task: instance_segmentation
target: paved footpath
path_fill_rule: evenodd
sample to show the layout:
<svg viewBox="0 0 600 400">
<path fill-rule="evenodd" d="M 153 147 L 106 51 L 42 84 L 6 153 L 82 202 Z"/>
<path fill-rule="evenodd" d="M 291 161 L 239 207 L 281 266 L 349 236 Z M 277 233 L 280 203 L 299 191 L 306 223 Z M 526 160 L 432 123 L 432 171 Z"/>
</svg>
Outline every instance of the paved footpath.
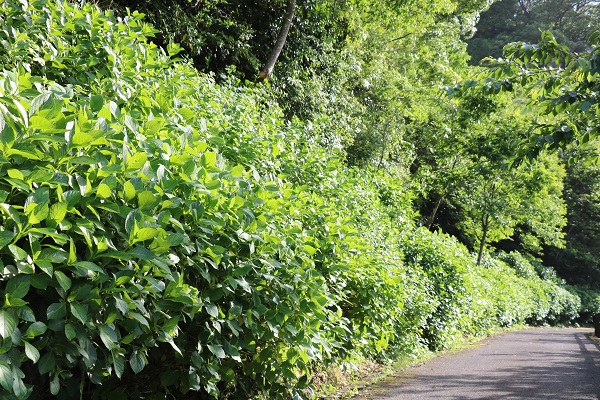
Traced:
<svg viewBox="0 0 600 400">
<path fill-rule="evenodd" d="M 435 399 L 532 399 L 575 400 L 600 399 L 600 347 L 588 337 L 592 329 L 558 328 L 538 328 L 500 335 L 486 340 L 475 348 L 436 358 L 424 364 L 409 368 L 384 382 L 367 389 L 354 398 L 374 400 Z"/>
</svg>

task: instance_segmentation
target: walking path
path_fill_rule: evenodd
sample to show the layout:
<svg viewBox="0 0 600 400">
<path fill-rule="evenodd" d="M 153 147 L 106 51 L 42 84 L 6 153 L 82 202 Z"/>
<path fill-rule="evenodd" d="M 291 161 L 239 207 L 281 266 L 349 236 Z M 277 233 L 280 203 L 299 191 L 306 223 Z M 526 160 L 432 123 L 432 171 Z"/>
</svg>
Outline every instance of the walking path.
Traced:
<svg viewBox="0 0 600 400">
<path fill-rule="evenodd" d="M 536 328 L 500 335 L 484 341 L 474 349 L 436 358 L 422 365 L 410 368 L 379 385 L 369 388 L 353 399 L 358 400 L 451 399 L 457 400 L 476 399 L 532 399 L 575 400 L 600 399 L 600 348 L 589 336 L 591 329 L 561 328 Z"/>
</svg>

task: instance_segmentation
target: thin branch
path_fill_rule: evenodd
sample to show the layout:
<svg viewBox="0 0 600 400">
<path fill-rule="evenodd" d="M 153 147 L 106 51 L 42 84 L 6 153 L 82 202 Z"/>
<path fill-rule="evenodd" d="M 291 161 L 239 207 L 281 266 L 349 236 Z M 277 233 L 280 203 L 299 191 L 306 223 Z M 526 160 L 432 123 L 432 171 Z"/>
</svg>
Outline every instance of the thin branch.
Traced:
<svg viewBox="0 0 600 400">
<path fill-rule="evenodd" d="M 384 43 L 386 45 L 393 42 L 401 40 L 410 36 L 414 34 L 414 33 L 410 32 L 412 33 L 407 33 L 407 34 L 390 40 Z"/>
</svg>

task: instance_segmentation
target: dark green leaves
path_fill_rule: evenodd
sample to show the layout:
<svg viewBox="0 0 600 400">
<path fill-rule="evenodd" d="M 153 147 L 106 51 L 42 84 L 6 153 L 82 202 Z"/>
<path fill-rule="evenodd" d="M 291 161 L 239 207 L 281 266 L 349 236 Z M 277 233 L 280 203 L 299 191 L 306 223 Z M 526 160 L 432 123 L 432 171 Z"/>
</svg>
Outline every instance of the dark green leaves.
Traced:
<svg viewBox="0 0 600 400">
<path fill-rule="evenodd" d="M 129 363 L 131 368 L 132 368 L 133 372 L 137 374 L 143 370 L 146 364 L 146 360 L 142 353 L 137 349 L 135 350 L 134 350 L 129 359 Z"/>
<path fill-rule="evenodd" d="M 17 298 L 21 299 L 26 296 L 29 291 L 30 285 L 30 277 L 27 275 L 19 275 L 14 277 L 9 280 L 6 286 L 6 294 L 12 298 Z"/>
<path fill-rule="evenodd" d="M 65 317 L 66 315 L 66 305 L 63 303 L 54 303 L 47 307 L 48 308 L 46 313 L 49 320 L 57 319 L 61 319 Z"/>
<path fill-rule="evenodd" d="M 11 243 L 14 238 L 17 235 L 13 232 L 9 231 L 0 231 L 0 249 Z"/>
<path fill-rule="evenodd" d="M 4 310 L 0 310 L 0 335 L 2 338 L 6 338 L 10 337 L 16 328 L 18 320 L 9 312 Z"/>
</svg>

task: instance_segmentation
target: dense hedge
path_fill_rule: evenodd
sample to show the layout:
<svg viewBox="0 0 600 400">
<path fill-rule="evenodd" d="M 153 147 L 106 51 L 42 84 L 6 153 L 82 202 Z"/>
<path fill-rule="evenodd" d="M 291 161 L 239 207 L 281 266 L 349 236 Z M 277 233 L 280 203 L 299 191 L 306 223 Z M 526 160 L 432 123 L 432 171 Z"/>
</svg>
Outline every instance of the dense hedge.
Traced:
<svg viewBox="0 0 600 400">
<path fill-rule="evenodd" d="M 409 193 L 385 176 L 345 167 L 339 157 L 306 137 L 301 121 L 282 121 L 281 110 L 267 101 L 269 88 L 244 87 L 235 82 L 218 85 L 183 62 L 172 59 L 144 39 L 153 32 L 136 13 L 123 20 L 86 4 L 82 9 L 68 3 L 37 0 L 29 2 L 4 1 L 0 7 L 2 52 L 0 79 L 0 292 L 4 300 L 0 313 L 0 398 L 45 398 L 49 393 L 60 398 L 183 398 L 196 391 L 201 397 L 242 398 L 261 393 L 270 398 L 302 398 L 310 395 L 310 373 L 317 367 L 346 360 L 358 353 L 380 360 L 400 353 L 446 348 L 462 333 L 481 334 L 495 327 L 530 321 L 540 323 L 573 319 L 577 299 L 553 283 L 521 272 L 495 259 L 478 268 L 465 248 L 449 237 L 412 226 Z"/>
</svg>

